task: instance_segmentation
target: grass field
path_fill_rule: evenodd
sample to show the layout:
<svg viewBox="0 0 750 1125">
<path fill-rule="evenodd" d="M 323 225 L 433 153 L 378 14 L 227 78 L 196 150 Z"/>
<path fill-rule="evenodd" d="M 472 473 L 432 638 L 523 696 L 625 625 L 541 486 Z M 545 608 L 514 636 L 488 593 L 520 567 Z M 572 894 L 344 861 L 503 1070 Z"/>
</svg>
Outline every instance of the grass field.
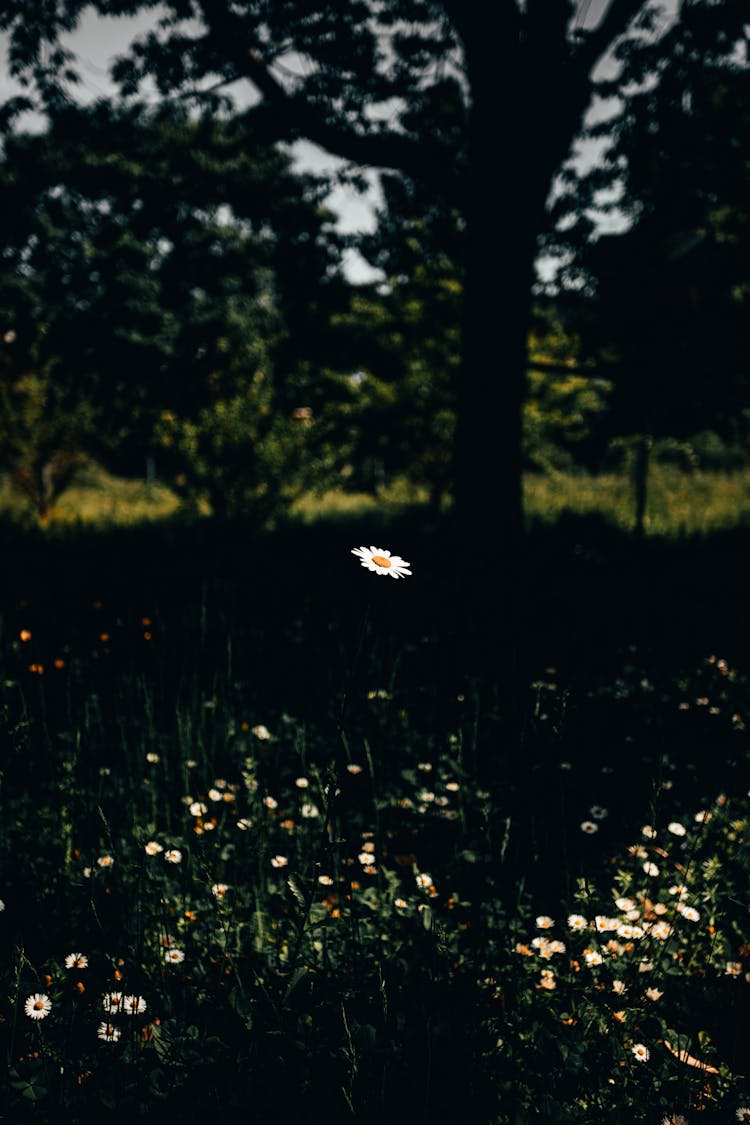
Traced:
<svg viewBox="0 0 750 1125">
<path fill-rule="evenodd" d="M 392 545 L 408 544 L 414 577 L 384 584 L 349 554 L 359 525 L 296 527 L 268 539 L 226 539 L 194 527 L 172 541 L 153 529 L 8 540 L 0 644 L 1 808 L 0 1047 L 7 1062 L 0 1112 L 12 1122 L 130 1121 L 161 1114 L 184 1121 L 408 1121 L 440 1115 L 495 1125 L 549 1122 L 727 1122 L 750 1103 L 747 1057 L 750 968 L 747 748 L 750 688 L 743 664 L 720 646 L 722 619 L 742 634 L 740 555 L 703 606 L 706 569 L 696 544 L 684 555 L 678 541 L 627 554 L 627 538 L 585 544 L 538 527 L 532 553 L 529 673 L 517 688 L 515 719 L 490 685 L 460 672 L 445 576 L 429 567 L 432 532 L 420 540 L 409 512 L 393 516 Z M 625 582 L 637 563 L 642 583 L 631 595 Z"/>
<path fill-rule="evenodd" d="M 645 531 L 651 537 L 686 537 L 750 526 L 750 469 L 727 473 L 700 471 L 686 472 L 672 467 L 656 465 L 651 471 Z M 48 526 L 61 529 L 79 524 L 107 528 L 165 519 L 180 513 L 180 501 L 165 485 L 115 477 L 92 465 L 56 502 Z M 528 523 L 552 524 L 565 517 L 601 519 L 623 532 L 633 529 L 634 511 L 632 482 L 624 475 L 578 473 L 528 474 L 523 485 Z M 356 520 L 376 513 L 388 517 L 427 503 L 426 492 L 399 478 L 377 495 L 332 490 L 320 495 L 308 493 L 293 503 L 287 518 L 308 525 L 319 520 Z M 0 514 L 16 520 L 30 519 L 24 500 L 12 492 L 7 481 L 0 485 Z"/>
</svg>

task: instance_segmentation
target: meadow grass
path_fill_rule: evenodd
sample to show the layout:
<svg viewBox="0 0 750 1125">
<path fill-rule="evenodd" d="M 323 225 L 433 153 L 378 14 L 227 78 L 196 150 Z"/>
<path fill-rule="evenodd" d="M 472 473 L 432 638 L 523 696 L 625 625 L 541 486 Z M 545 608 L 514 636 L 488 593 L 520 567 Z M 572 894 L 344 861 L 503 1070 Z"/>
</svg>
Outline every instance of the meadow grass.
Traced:
<svg viewBox="0 0 750 1125">
<path fill-rule="evenodd" d="M 1 1091 L 6 1120 L 127 1121 L 161 1112 L 194 1122 L 211 1113 L 227 1120 L 406 1121 L 440 1112 L 498 1125 L 532 1122 L 659 1122 L 677 1114 L 709 1122 L 730 1120 L 750 1099 L 746 1065 L 750 944 L 746 891 L 750 871 L 745 721 L 750 713 L 750 689 L 743 675 L 716 655 L 687 668 L 655 669 L 635 650 L 620 657 L 615 674 L 595 666 L 572 688 L 551 668 L 525 686 L 522 741 L 509 741 L 497 702 L 476 683 L 432 683 L 418 644 L 408 667 L 383 645 L 384 611 L 347 624 L 350 607 L 328 605 L 325 631 L 294 607 L 284 634 L 238 613 L 236 601 L 166 605 L 102 599 L 101 588 L 54 621 L 27 600 L 6 616 L 0 675 L 4 756 L 0 826 L 3 876 L 1 1042 L 9 1066 Z M 281 662 L 290 677 L 313 658 L 329 672 L 315 709 L 292 709 L 282 682 L 272 700 L 248 660 L 254 650 L 259 665 Z M 388 585 L 381 595 L 408 596 L 408 585 Z"/>
<path fill-rule="evenodd" d="M 691 471 L 656 464 L 650 471 L 645 534 L 655 538 L 685 538 L 750 526 L 750 469 L 729 472 Z M 52 530 L 80 526 L 108 528 L 168 519 L 181 513 L 180 500 L 166 485 L 116 477 L 95 465 L 89 465 L 83 475 L 57 500 L 46 524 Z M 633 484 L 627 474 L 594 474 L 578 471 L 541 474 L 528 472 L 524 479 L 524 499 L 528 525 L 552 525 L 567 517 L 598 518 L 622 532 L 631 532 L 634 522 Z M 376 493 L 346 491 L 342 488 L 305 492 L 292 503 L 284 516 L 285 521 L 308 526 L 318 522 L 341 522 L 375 516 L 387 520 L 410 510 L 428 510 L 428 492 L 399 476 Z M 28 509 L 6 480 L 0 482 L 0 514 L 17 521 L 30 520 Z M 197 515 L 211 514 L 205 503 Z M 444 511 L 451 506 L 446 499 Z"/>
</svg>

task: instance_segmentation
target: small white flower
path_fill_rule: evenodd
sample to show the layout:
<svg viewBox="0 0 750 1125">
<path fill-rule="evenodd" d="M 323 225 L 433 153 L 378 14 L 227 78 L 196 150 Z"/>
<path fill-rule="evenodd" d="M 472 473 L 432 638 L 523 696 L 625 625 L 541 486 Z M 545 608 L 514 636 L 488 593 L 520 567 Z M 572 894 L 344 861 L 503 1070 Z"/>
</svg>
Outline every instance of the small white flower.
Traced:
<svg viewBox="0 0 750 1125">
<path fill-rule="evenodd" d="M 590 949 L 586 949 L 583 955 L 587 966 L 592 967 L 601 965 L 603 961 L 601 954 L 598 951 Z"/>
<path fill-rule="evenodd" d="M 663 994 L 663 992 L 656 988 L 652 987 L 647 989 L 645 994 L 647 998 L 653 1002 L 655 1002 L 660 999 Z"/>
<path fill-rule="evenodd" d="M 315 818 L 319 816 L 319 809 L 314 803 L 306 802 L 302 804 L 300 811 L 303 818 Z"/>
<path fill-rule="evenodd" d="M 146 753 L 146 761 L 150 764 L 155 764 L 159 762 L 159 755 L 153 752 Z"/>
<path fill-rule="evenodd" d="M 272 810 L 276 809 L 278 806 L 278 802 L 271 796 L 266 796 L 263 800 L 264 805 L 268 808 Z"/>
<path fill-rule="evenodd" d="M 121 1035 L 120 1029 L 104 1021 L 99 1024 L 97 1034 L 99 1039 L 106 1042 L 116 1042 L 120 1039 Z"/>
<path fill-rule="evenodd" d="M 655 838 L 657 834 L 655 827 L 648 825 L 644 825 L 641 830 L 643 836 L 649 839 Z"/>
<path fill-rule="evenodd" d="M 214 897 L 220 898 L 224 896 L 229 889 L 229 885 L 222 883 L 214 883 L 211 887 L 211 891 Z"/>
<path fill-rule="evenodd" d="M 736 1112 L 736 1116 L 737 1120 L 742 1121 L 746 1121 L 750 1122 L 750 1107 L 739 1107 Z"/>
<path fill-rule="evenodd" d="M 681 902 L 678 902 L 676 908 L 679 913 L 687 920 L 691 922 L 697 922 L 700 918 L 700 914 L 698 910 Z"/>
<path fill-rule="evenodd" d="M 612 983 L 612 987 L 613 991 L 617 994 L 621 994 L 626 990 L 626 985 L 624 981 L 620 979 L 615 979 Z"/>
<path fill-rule="evenodd" d="M 655 877 L 659 875 L 660 871 L 659 867 L 655 863 L 648 861 L 643 864 L 643 870 L 645 874 L 651 877 Z"/>
<path fill-rule="evenodd" d="M 626 912 L 635 909 L 636 904 L 634 899 L 626 897 L 620 897 L 615 900 L 615 904 L 619 910 Z"/>
<path fill-rule="evenodd" d="M 576 932 L 580 932 L 586 929 L 588 924 L 586 918 L 579 914 L 572 914 L 568 916 L 567 922 L 570 929 Z"/>
<path fill-rule="evenodd" d="M 388 550 L 371 546 L 370 548 L 360 547 L 352 549 L 351 553 L 359 557 L 361 564 L 369 570 L 380 575 L 389 575 L 394 578 L 399 578 L 411 575 L 410 564 L 399 556 L 393 555 Z"/>
<path fill-rule="evenodd" d="M 632 1048 L 632 1052 L 637 1061 L 642 1062 L 648 1061 L 650 1057 L 650 1051 L 644 1044 L 634 1044 Z"/>
<path fill-rule="evenodd" d="M 30 1018 L 34 1020 L 41 1020 L 47 1017 L 51 1011 L 52 1005 L 50 998 L 46 994 L 36 993 L 28 997 L 25 1002 L 24 1007 L 25 1014 Z"/>
<path fill-rule="evenodd" d="M 540 973 L 540 978 L 539 987 L 548 990 L 554 990 L 556 987 L 556 983 L 553 971 L 549 969 L 543 969 Z"/>
<path fill-rule="evenodd" d="M 111 867 L 114 863 L 114 858 L 110 855 L 106 854 L 97 858 L 97 865 L 102 868 L 106 868 Z"/>
<path fill-rule="evenodd" d="M 602 806 L 594 805 L 589 810 L 591 817 L 595 820 L 604 820 L 608 815 L 608 810 Z"/>
<path fill-rule="evenodd" d="M 162 845 L 155 841 L 149 841 L 144 847 L 145 852 L 149 855 L 155 855 L 160 853 L 164 850 Z"/>
<path fill-rule="evenodd" d="M 537 928 L 542 929 L 547 929 L 554 926 L 554 920 L 548 916 L 542 915 L 536 917 L 535 923 Z"/>
<path fill-rule="evenodd" d="M 252 827 L 252 820 L 248 818 L 241 818 L 237 820 L 237 828 L 243 831 L 245 831 Z"/>
<path fill-rule="evenodd" d="M 169 849 L 164 854 L 165 861 L 174 864 L 179 864 L 182 860 L 182 852 L 178 849 Z"/>
<path fill-rule="evenodd" d="M 288 858 L 282 855 L 276 855 L 271 859 L 271 863 L 273 867 L 278 868 L 284 867 L 288 865 Z"/>
<path fill-rule="evenodd" d="M 420 873 L 416 875 L 416 882 L 419 887 L 424 888 L 429 888 L 432 884 L 432 879 L 430 875 L 426 873 Z"/>
<path fill-rule="evenodd" d="M 598 830 L 598 825 L 591 821 L 586 820 L 580 823 L 580 830 L 586 834 L 595 834 Z"/>
<path fill-rule="evenodd" d="M 727 975 L 734 976 L 738 976 L 742 974 L 742 964 L 739 962 L 727 961 L 725 971 Z"/>
<path fill-rule="evenodd" d="M 681 837 L 686 836 L 686 829 L 680 822 L 670 822 L 667 827 L 669 832 L 676 836 Z"/>
<path fill-rule="evenodd" d="M 171 964 L 178 964 L 183 962 L 185 958 L 185 954 L 182 950 L 174 948 L 165 951 L 164 958 L 165 962 Z"/>
<path fill-rule="evenodd" d="M 350 763 L 345 767 L 349 773 L 353 775 L 357 775 L 361 773 L 363 769 L 361 765 L 354 763 Z"/>
<path fill-rule="evenodd" d="M 309 787 L 309 780 L 305 777 L 298 777 L 295 781 L 295 786 L 301 789 L 305 789 Z"/>
<path fill-rule="evenodd" d="M 88 967 L 88 958 L 84 955 L 80 953 L 70 953 L 65 958 L 65 968 L 69 970 L 74 969 L 84 969 Z"/>
<path fill-rule="evenodd" d="M 252 728 L 252 734 L 259 740 L 263 741 L 271 738 L 270 732 L 266 726 L 262 724 L 258 724 Z"/>
<path fill-rule="evenodd" d="M 213 787 L 208 790 L 208 796 L 210 800 L 214 802 L 220 802 L 223 798 L 223 794 L 217 787 Z"/>
<path fill-rule="evenodd" d="M 142 996 L 136 995 L 129 995 L 122 998 L 122 1011 L 129 1016 L 134 1016 L 143 1013 L 146 1009 L 147 1005 L 146 1001 Z"/>
<path fill-rule="evenodd" d="M 208 812 L 208 807 L 203 801 L 192 801 L 189 806 L 189 811 L 191 815 L 196 817 L 201 816 Z"/>
<path fill-rule="evenodd" d="M 123 1003 L 123 996 L 122 992 L 116 991 L 104 995 L 102 999 L 102 1005 L 105 1012 L 109 1014 L 116 1014 L 121 1012 Z"/>
<path fill-rule="evenodd" d="M 326 874 L 320 874 L 317 879 L 318 883 L 324 886 L 330 886 L 334 884 L 334 879 L 330 875 Z"/>
<path fill-rule="evenodd" d="M 664 921 L 658 921 L 651 926 L 649 930 L 650 936 L 662 941 L 669 938 L 671 931 L 670 925 Z"/>
<path fill-rule="evenodd" d="M 597 915 L 595 918 L 595 929 L 600 933 L 617 931 L 619 924 L 618 919 L 606 916 Z"/>
</svg>

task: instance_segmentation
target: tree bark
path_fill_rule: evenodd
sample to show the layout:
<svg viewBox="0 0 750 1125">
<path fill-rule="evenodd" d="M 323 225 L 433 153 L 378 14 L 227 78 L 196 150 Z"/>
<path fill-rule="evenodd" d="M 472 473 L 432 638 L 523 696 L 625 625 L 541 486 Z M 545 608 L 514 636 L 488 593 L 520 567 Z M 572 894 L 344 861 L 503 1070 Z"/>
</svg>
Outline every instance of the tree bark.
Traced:
<svg viewBox="0 0 750 1125">
<path fill-rule="evenodd" d="M 461 371 L 458 387 L 455 462 L 456 523 L 460 549 L 471 565 L 459 568 L 464 621 L 464 660 L 472 670 L 513 687 L 518 676 L 522 610 L 526 600 L 523 588 L 522 415 L 527 363 L 527 340 L 537 232 L 541 223 L 547 186 L 534 181 L 535 171 L 529 148 L 538 141 L 533 124 L 524 116 L 526 78 L 523 56 L 509 44 L 498 59 L 498 44 L 503 42 L 496 6 L 488 5 L 464 37 L 472 95 L 466 220 L 468 242 Z"/>
</svg>

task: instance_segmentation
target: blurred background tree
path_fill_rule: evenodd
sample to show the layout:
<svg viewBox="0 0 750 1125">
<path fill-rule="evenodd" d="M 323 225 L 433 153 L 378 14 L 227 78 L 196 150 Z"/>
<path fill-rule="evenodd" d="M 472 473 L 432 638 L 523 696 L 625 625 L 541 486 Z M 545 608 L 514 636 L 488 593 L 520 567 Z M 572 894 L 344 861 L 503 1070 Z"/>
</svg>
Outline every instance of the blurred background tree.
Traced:
<svg viewBox="0 0 750 1125">
<path fill-rule="evenodd" d="M 256 3 L 130 4 L 127 11 L 153 14 L 153 27 L 135 40 L 113 69 L 121 97 L 85 112 L 73 108 L 76 65 L 61 43 L 87 5 L 73 0 L 62 11 L 18 1 L 0 15 L 10 39 L 11 72 L 26 85 L 26 95 L 5 104 L 2 121 L 7 132 L 20 111 L 34 104 L 51 123 L 44 140 L 7 136 L 6 213 L 25 215 L 19 230 L 5 232 L 7 269 L 43 272 L 40 247 L 52 246 L 65 267 L 42 285 L 50 327 L 46 338 L 63 385 L 72 371 L 82 400 L 108 419 L 88 442 L 98 455 L 130 472 L 146 452 L 193 503 L 212 492 L 215 510 L 281 503 L 282 485 L 372 487 L 402 472 L 429 492 L 435 510 L 450 493 L 464 537 L 503 528 L 503 557 L 477 561 L 496 592 L 500 565 L 510 585 L 521 536 L 521 472 L 603 464 L 606 439 L 635 450 L 638 523 L 643 526 L 647 456 L 653 440 L 683 442 L 699 422 L 722 443 L 744 408 L 745 363 L 736 344 L 745 304 L 746 156 L 736 125 L 747 118 L 746 11 L 740 0 L 698 0 L 673 6 L 629 0 L 463 6 L 448 0 Z M 341 274 L 341 246 L 321 205 L 330 183 L 292 175 L 286 146 L 304 138 L 345 159 L 347 182 L 362 185 L 364 170 L 380 168 L 384 196 L 375 231 L 356 244 L 386 280 L 352 294 Z M 586 172 L 569 159 L 594 96 L 611 97 L 612 116 L 587 130 L 588 139 L 612 142 Z M 534 260 L 540 250 L 564 254 L 549 296 L 533 305 Z M 241 79 L 253 91 L 249 106 L 240 110 L 226 91 Z M 595 238 L 607 209 L 620 219 L 621 234 Z M 162 103 L 147 114 L 136 102 L 152 83 Z M 97 0 L 96 12 L 118 15 L 123 5 Z"/>
<path fill-rule="evenodd" d="M 205 498 L 217 515 L 268 512 L 282 487 L 293 490 L 300 446 L 287 399 L 278 389 L 277 371 L 288 377 L 302 354 L 315 357 L 315 342 L 325 335 L 325 320 L 340 299 L 339 248 L 321 199 L 322 184 L 291 173 L 289 157 L 253 138 L 242 121 L 193 120 L 180 108 L 116 110 L 101 104 L 91 111 L 61 109 L 45 134 L 9 136 L 0 172 L 1 315 L 14 337 L 14 362 L 26 370 L 24 401 L 44 393 L 48 415 L 56 416 L 65 402 L 65 425 L 59 420 L 45 441 L 87 452 L 117 473 L 157 472 L 193 503 Z M 4 398 L 17 401 L 22 389 L 16 380 Z"/>
</svg>

